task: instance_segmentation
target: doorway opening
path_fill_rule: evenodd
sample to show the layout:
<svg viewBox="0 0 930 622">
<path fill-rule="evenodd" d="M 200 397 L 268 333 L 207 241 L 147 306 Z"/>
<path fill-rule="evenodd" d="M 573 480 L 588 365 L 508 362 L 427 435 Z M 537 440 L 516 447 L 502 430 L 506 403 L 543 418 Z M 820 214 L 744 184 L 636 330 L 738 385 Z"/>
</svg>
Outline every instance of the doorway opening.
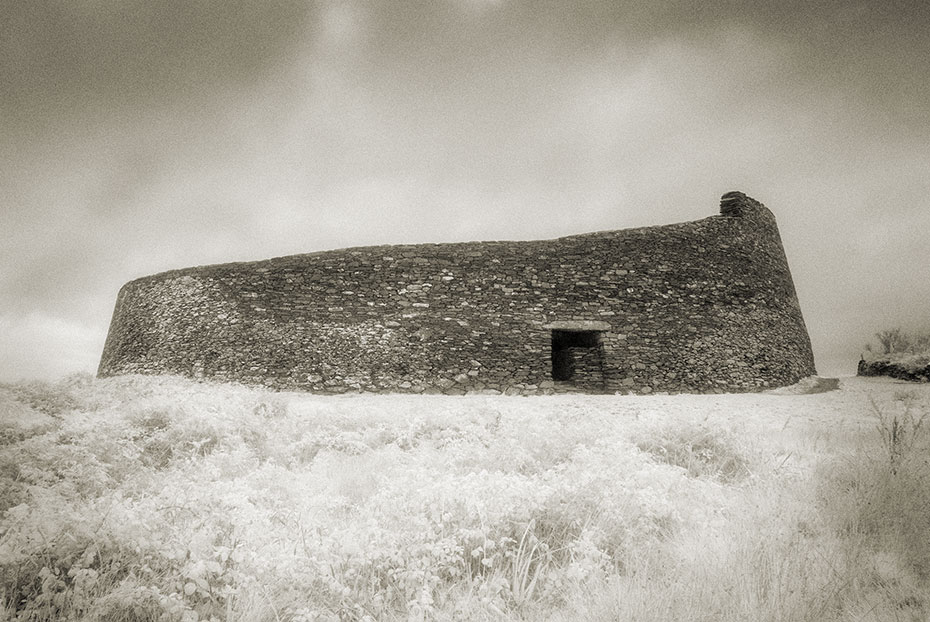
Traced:
<svg viewBox="0 0 930 622">
<path fill-rule="evenodd" d="M 553 329 L 551 357 L 552 365 L 552 379 L 556 381 L 570 381 L 580 386 L 589 386 L 593 388 L 603 385 L 603 357 L 602 330 L 583 330 Z"/>
</svg>

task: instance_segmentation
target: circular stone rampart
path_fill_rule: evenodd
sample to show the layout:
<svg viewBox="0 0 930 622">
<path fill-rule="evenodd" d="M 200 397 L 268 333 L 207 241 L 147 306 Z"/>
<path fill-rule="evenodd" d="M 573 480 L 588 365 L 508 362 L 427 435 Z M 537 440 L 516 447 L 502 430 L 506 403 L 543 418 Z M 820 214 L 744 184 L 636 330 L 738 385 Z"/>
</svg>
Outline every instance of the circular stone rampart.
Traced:
<svg viewBox="0 0 930 622">
<path fill-rule="evenodd" d="M 740 193 L 727 193 L 721 201 L 721 214 L 693 222 L 579 235 L 544 241 L 456 243 L 363 247 L 171 271 L 130 281 L 119 293 L 99 369 L 100 376 L 131 373 L 188 375 L 326 393 L 353 391 L 466 393 L 473 391 L 519 393 L 574 391 L 605 392 L 679 392 L 746 391 L 791 384 L 815 372 L 811 347 L 774 217 L 766 207 Z"/>
</svg>

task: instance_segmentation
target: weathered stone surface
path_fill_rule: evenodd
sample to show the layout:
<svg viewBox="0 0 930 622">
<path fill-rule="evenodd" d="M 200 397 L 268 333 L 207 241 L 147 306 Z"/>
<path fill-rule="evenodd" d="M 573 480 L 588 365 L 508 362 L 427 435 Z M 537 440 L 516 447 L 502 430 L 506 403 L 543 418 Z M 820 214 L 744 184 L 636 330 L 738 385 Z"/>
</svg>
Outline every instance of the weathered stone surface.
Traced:
<svg viewBox="0 0 930 622">
<path fill-rule="evenodd" d="M 608 331 L 611 327 L 609 323 L 603 321 L 581 320 L 562 321 L 550 322 L 542 326 L 541 328 L 573 331 Z M 599 314 L 604 313 L 599 311 Z"/>
<path fill-rule="evenodd" d="M 721 215 L 679 224 L 571 236 L 552 240 L 524 242 L 484 242 L 365 247 L 171 271 L 134 280 L 120 290 L 98 373 L 102 376 L 127 373 L 174 373 L 325 393 L 364 391 L 432 393 L 445 391 L 520 394 L 569 391 L 656 392 L 746 391 L 788 385 L 815 373 L 810 344 L 773 214 L 764 205 L 740 193 L 727 193 L 721 201 Z M 553 376 L 555 333 L 588 331 L 591 341 L 563 348 L 575 377 L 563 382 Z"/>
</svg>

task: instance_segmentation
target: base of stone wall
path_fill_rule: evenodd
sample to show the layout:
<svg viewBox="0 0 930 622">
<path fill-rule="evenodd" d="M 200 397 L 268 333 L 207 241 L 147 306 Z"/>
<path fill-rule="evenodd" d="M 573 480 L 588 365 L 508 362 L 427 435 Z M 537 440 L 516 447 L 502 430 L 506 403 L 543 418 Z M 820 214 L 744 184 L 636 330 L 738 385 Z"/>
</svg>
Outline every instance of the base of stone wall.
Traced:
<svg viewBox="0 0 930 622">
<path fill-rule="evenodd" d="M 458 396 L 471 395 L 543 396 L 560 395 L 656 395 L 753 393 L 765 392 L 779 386 L 791 386 L 774 384 L 766 381 L 759 384 L 743 383 L 739 385 L 728 385 L 717 380 L 710 386 L 683 386 L 655 388 L 644 384 L 637 384 L 615 388 L 602 388 L 576 384 L 572 381 L 559 381 L 547 380 L 536 383 L 526 383 L 460 384 L 449 381 L 429 385 L 426 381 L 402 382 L 390 386 L 378 387 L 332 383 L 319 383 L 311 386 L 299 384 L 288 378 L 235 378 L 222 375 L 196 374 L 179 374 L 193 380 L 208 383 L 231 383 L 273 391 L 290 392 L 300 392 L 317 395 L 439 395 Z M 136 370 L 126 373 L 152 376 L 165 375 L 149 371 Z M 100 378 L 126 375 L 122 374 L 97 374 Z"/>
</svg>

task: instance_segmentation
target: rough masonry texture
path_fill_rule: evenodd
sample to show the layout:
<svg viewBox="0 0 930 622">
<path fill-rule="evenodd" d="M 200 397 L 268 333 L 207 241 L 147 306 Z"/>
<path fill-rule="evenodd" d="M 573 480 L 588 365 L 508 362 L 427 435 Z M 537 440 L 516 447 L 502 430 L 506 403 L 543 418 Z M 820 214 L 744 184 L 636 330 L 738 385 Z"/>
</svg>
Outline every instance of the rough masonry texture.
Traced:
<svg viewBox="0 0 930 622">
<path fill-rule="evenodd" d="M 99 368 L 99 376 L 133 373 L 177 374 L 328 393 L 355 391 L 435 393 L 668 392 L 748 391 L 791 384 L 815 372 L 810 343 L 774 217 L 764 205 L 736 191 L 723 195 L 719 215 L 680 224 L 584 234 L 543 241 L 454 243 L 365 247 L 171 271 L 130 281 L 119 293 Z"/>
</svg>

